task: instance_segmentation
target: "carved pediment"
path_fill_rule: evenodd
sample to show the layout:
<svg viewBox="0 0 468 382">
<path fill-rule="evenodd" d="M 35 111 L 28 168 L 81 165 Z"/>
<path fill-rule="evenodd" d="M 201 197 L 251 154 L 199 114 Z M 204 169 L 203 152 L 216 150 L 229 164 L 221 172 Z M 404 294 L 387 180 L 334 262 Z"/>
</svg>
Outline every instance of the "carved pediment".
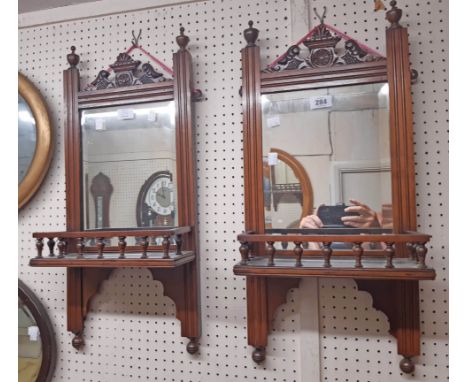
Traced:
<svg viewBox="0 0 468 382">
<path fill-rule="evenodd" d="M 110 67 L 114 73 L 113 79 L 109 70 L 101 70 L 94 81 L 85 90 L 100 90 L 109 88 L 129 86 L 160 82 L 166 80 L 162 73 L 157 72 L 150 63 L 144 63 L 140 69 L 141 61 L 135 60 L 126 52 L 119 54 L 116 60 Z"/>
<path fill-rule="evenodd" d="M 341 33 L 332 33 L 335 29 L 325 24 L 321 23 L 301 39 L 299 45 L 293 45 L 276 61 L 267 67 L 264 71 L 269 72 L 310 68 L 320 68 L 329 67 L 337 65 L 343 65 L 382 60 L 384 57 L 373 51 L 363 45 Z M 344 45 L 339 43 L 344 41 Z"/>
</svg>

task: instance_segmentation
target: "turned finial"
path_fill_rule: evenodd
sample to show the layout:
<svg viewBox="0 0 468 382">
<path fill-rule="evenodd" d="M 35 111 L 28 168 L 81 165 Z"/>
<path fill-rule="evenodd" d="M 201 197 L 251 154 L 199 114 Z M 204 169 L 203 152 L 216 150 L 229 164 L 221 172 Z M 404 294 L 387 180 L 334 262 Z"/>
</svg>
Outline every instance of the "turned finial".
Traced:
<svg viewBox="0 0 468 382">
<path fill-rule="evenodd" d="M 402 16 L 402 10 L 397 7 L 396 6 L 397 2 L 395 0 L 391 0 L 390 4 L 392 8 L 386 13 L 386 18 L 391 24 L 390 28 L 392 29 L 397 28 L 401 28 L 401 26 L 399 22 Z"/>
<path fill-rule="evenodd" d="M 71 46 L 71 54 L 70 52 L 67 56 L 67 60 L 71 68 L 75 68 L 79 62 L 79 55 L 75 54 L 76 47 L 75 46 Z"/>
<path fill-rule="evenodd" d="M 185 49 L 188 44 L 190 40 L 189 37 L 184 34 L 185 28 L 181 26 L 180 29 L 180 35 L 176 37 L 176 41 L 179 46 L 181 50 L 185 50 Z"/>
<path fill-rule="evenodd" d="M 253 21 L 251 20 L 248 22 L 249 28 L 245 29 L 244 32 L 244 37 L 247 42 L 247 46 L 255 46 L 255 43 L 258 37 L 259 31 L 258 29 L 254 28 L 253 27 Z"/>
</svg>

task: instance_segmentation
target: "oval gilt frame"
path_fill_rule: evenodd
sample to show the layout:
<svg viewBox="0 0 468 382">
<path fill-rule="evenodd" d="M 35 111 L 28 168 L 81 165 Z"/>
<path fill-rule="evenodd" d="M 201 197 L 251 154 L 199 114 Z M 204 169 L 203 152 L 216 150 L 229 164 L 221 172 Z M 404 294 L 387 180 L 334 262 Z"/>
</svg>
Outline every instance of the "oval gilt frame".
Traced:
<svg viewBox="0 0 468 382">
<path fill-rule="evenodd" d="M 44 100 L 39 91 L 27 77 L 18 72 L 18 89 L 19 93 L 24 99 L 32 111 L 36 124 L 36 137 L 37 137 L 35 153 L 28 171 L 19 186 L 18 193 L 18 208 L 21 209 L 33 196 L 40 186 L 48 170 L 52 157 L 53 152 L 52 148 L 54 139 L 53 138 L 52 128 L 47 108 Z"/>
</svg>

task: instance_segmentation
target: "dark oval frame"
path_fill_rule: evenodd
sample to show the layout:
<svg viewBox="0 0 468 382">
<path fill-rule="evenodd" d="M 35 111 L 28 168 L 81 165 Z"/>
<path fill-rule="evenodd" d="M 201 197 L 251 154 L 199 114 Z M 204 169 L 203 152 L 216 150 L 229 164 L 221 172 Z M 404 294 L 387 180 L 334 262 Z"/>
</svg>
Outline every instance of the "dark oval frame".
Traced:
<svg viewBox="0 0 468 382">
<path fill-rule="evenodd" d="M 41 302 L 31 289 L 22 281 L 18 279 L 18 296 L 28 308 L 32 314 L 39 328 L 42 346 L 42 361 L 39 373 L 36 382 L 48 382 L 52 380 L 53 373 L 56 365 L 57 349 L 53 327 L 45 308 Z"/>
</svg>

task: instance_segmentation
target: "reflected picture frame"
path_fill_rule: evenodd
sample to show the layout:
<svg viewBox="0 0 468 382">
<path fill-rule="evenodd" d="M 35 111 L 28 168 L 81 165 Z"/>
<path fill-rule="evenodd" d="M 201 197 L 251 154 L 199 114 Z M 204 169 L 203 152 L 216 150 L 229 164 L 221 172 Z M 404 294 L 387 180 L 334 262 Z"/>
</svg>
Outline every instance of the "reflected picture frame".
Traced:
<svg viewBox="0 0 468 382">
<path fill-rule="evenodd" d="M 36 127 L 36 143 L 34 155 L 28 170 L 23 179 L 18 185 L 18 209 L 21 210 L 31 199 L 39 188 L 48 170 L 53 154 L 53 147 L 54 139 L 51 122 L 46 104 L 41 94 L 34 84 L 23 74 L 18 73 L 18 91 L 32 111 Z"/>
</svg>

